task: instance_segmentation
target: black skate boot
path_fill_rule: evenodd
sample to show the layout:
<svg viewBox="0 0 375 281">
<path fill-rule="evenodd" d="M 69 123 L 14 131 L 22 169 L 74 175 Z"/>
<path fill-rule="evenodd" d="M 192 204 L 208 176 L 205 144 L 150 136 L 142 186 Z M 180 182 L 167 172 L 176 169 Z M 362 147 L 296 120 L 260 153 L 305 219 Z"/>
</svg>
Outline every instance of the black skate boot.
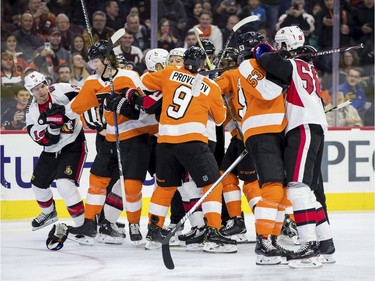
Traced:
<svg viewBox="0 0 375 281">
<path fill-rule="evenodd" d="M 239 216 L 231 218 L 227 221 L 225 226 L 224 226 L 219 230 L 222 235 L 237 241 L 237 243 L 243 243 L 247 242 L 246 233 L 247 232 L 245 224 L 243 217 Z"/>
<path fill-rule="evenodd" d="M 32 231 L 34 231 L 47 226 L 57 221 L 58 220 L 57 215 L 56 209 L 54 209 L 51 213 L 47 214 L 43 213 L 43 212 L 37 217 L 32 221 Z"/>
<path fill-rule="evenodd" d="M 332 237 L 331 239 L 320 241 L 318 242 L 318 246 L 320 253 L 319 260 L 324 264 L 328 264 L 335 263 L 336 261 L 334 257 L 335 249 L 335 248 Z"/>
<path fill-rule="evenodd" d="M 144 249 L 151 250 L 157 249 L 161 248 L 161 244 L 162 240 L 166 237 L 169 232 L 167 229 L 164 229 L 158 226 L 157 224 L 159 220 L 158 216 L 152 215 L 151 218 L 151 223 L 148 224 L 148 231 L 146 235 L 146 239 L 147 241 Z"/>
<path fill-rule="evenodd" d="M 303 244 L 296 252 L 288 254 L 287 257 L 289 267 L 294 268 L 318 268 L 322 266 L 322 264 L 319 259 L 320 252 L 316 241 L 311 241 Z"/>
<path fill-rule="evenodd" d="M 133 224 L 129 223 L 129 232 L 130 240 L 134 243 L 132 244 L 138 245 L 139 241 L 141 241 L 143 239 L 142 235 L 140 231 L 140 227 L 139 223 L 135 223 Z"/>
<path fill-rule="evenodd" d="M 184 234 L 178 236 L 178 238 L 181 242 L 181 245 L 186 245 L 187 249 L 192 251 L 195 250 L 201 250 L 203 246 L 203 244 L 206 234 L 206 228 L 205 226 L 198 228 L 197 226 L 192 228 L 191 229 L 188 233 Z"/>
<path fill-rule="evenodd" d="M 257 254 L 256 264 L 259 265 L 276 265 L 281 263 L 281 258 L 282 254 L 280 250 L 273 246 L 270 238 L 266 238 L 261 235 L 257 235 L 256 245 L 255 250 L 256 256 Z"/>
<path fill-rule="evenodd" d="M 236 253 L 237 251 L 237 242 L 234 240 L 228 238 L 220 234 L 219 230 L 212 227 L 207 227 L 207 231 L 206 236 L 204 242 L 203 251 L 205 252 L 218 253 Z"/>
<path fill-rule="evenodd" d="M 94 239 L 97 233 L 97 224 L 96 220 L 92 220 L 88 219 L 85 218 L 84 223 L 82 226 L 76 227 L 69 226 L 68 229 L 70 234 L 73 234 L 73 238 L 68 236 L 68 238 L 74 240 L 79 243 L 83 245 L 94 245 Z"/>
<path fill-rule="evenodd" d="M 298 234 L 297 227 L 296 223 L 292 220 L 291 220 L 289 215 L 285 213 L 285 217 L 284 222 L 282 227 L 281 232 L 280 238 L 285 242 L 297 245 L 300 245 Z"/>
<path fill-rule="evenodd" d="M 111 244 L 115 244 L 119 245 L 124 243 L 125 234 L 121 233 L 115 223 L 112 223 L 105 219 L 104 219 L 102 223 L 99 228 L 99 234 L 97 238 L 97 241 L 101 243 Z"/>
</svg>

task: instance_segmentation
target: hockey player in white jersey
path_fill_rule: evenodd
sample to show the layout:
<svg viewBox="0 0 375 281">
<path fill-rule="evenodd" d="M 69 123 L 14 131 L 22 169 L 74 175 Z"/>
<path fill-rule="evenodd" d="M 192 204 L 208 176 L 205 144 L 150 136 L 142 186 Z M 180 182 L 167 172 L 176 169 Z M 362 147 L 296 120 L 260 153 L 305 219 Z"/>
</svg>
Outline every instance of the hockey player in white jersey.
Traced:
<svg viewBox="0 0 375 281">
<path fill-rule="evenodd" d="M 64 105 L 68 104 L 78 93 L 81 88 L 65 83 L 57 83 L 49 86 L 44 75 L 38 72 L 33 72 L 26 76 L 24 81 L 26 89 L 33 95 L 33 99 L 30 103 L 26 115 L 27 130 L 32 140 L 43 147 L 43 151 L 40 156 L 33 172 L 31 181 L 32 185 L 32 189 L 42 213 L 32 221 L 33 230 L 37 230 L 50 224 L 57 220 L 57 213 L 52 191 L 50 187 L 51 183 L 55 180 L 57 190 L 66 204 L 67 209 L 77 227 L 84 223 L 84 206 L 79 192 L 77 188 L 87 153 L 85 137 L 80 119 L 68 119 L 65 115 L 65 109 Z"/>
<path fill-rule="evenodd" d="M 301 245 L 300 249 L 288 255 L 289 266 L 293 268 L 312 267 L 321 267 L 321 262 L 330 263 L 334 262 L 332 255 L 334 251 L 333 241 L 329 226 L 321 204 L 317 201 L 312 188 L 318 184 L 324 144 L 324 135 L 327 129 L 327 123 L 321 99 L 318 77 L 309 53 L 316 51 L 312 46 L 304 46 L 304 35 L 301 29 L 295 26 L 281 28 L 275 36 L 275 48 L 289 58 L 285 59 L 278 53 L 272 53 L 258 54 L 257 60 L 267 72 L 288 85 L 285 96 L 286 115 L 288 122 L 285 132 L 284 165 L 286 171 L 287 193 L 288 198 L 292 203 Z M 259 46 L 257 50 L 261 50 L 263 46 Z M 323 257 L 319 255 L 321 249 Z"/>
</svg>

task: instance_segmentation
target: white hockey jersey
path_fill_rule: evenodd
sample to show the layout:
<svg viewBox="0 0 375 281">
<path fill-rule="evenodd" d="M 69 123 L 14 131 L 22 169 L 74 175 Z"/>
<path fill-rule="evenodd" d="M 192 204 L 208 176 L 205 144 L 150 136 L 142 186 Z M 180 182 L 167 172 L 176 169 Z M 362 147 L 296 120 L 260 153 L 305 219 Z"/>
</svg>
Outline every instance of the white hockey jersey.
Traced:
<svg viewBox="0 0 375 281">
<path fill-rule="evenodd" d="M 58 142 L 54 144 L 48 144 L 49 124 L 39 124 L 38 121 L 41 113 L 38 104 L 34 97 L 29 106 L 26 115 L 26 126 L 31 138 L 40 145 L 44 146 L 44 151 L 54 153 L 58 152 L 67 145 L 75 141 L 82 129 L 82 123 L 79 118 L 72 119 L 68 119 L 60 130 L 60 138 Z M 49 89 L 50 99 L 52 103 L 66 106 L 80 91 L 80 88 L 76 86 L 65 83 L 57 83 L 50 86 Z"/>
<path fill-rule="evenodd" d="M 290 130 L 302 124 L 316 124 L 321 125 L 325 133 L 328 126 L 323 106 L 321 100 L 320 87 L 316 71 L 313 65 L 298 59 L 291 59 L 289 60 L 293 67 L 292 79 L 286 93 L 285 99 L 286 115 L 288 122 L 285 132 L 286 133 Z"/>
</svg>

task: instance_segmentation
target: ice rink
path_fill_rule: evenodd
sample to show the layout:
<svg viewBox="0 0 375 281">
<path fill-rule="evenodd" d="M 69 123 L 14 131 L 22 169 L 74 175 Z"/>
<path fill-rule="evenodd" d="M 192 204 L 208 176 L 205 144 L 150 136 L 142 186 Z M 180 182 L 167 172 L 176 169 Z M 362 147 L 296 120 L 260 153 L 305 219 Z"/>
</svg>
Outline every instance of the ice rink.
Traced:
<svg viewBox="0 0 375 281">
<path fill-rule="evenodd" d="M 243 244 L 238 246 L 238 254 L 211 254 L 200 252 L 186 252 L 185 248 L 171 248 L 172 257 L 175 263 L 175 270 L 169 270 L 164 267 L 160 250 L 152 251 L 147 251 L 143 248 L 134 248 L 127 236 L 125 244 L 119 246 L 102 244 L 98 243 L 94 246 L 81 246 L 72 241 L 67 240 L 60 251 L 49 251 L 44 244 L 51 226 L 35 231 L 31 231 L 31 220 L 25 221 L 1 221 L 1 280 L 46 280 L 50 281 L 57 280 L 152 280 L 218 280 L 285 281 L 289 280 L 302 281 L 318 280 L 323 281 L 343 281 L 347 280 L 366 281 L 375 281 L 374 268 L 374 212 L 331 212 L 330 218 L 336 249 L 336 264 L 326 265 L 318 269 L 292 269 L 285 265 L 271 266 L 255 266 L 254 244 Z M 248 238 L 255 239 L 253 215 L 246 215 L 246 223 L 248 230 Z M 145 237 L 146 231 L 146 218 L 142 218 L 141 230 Z M 60 220 L 60 222 L 72 223 L 66 220 Z"/>
</svg>

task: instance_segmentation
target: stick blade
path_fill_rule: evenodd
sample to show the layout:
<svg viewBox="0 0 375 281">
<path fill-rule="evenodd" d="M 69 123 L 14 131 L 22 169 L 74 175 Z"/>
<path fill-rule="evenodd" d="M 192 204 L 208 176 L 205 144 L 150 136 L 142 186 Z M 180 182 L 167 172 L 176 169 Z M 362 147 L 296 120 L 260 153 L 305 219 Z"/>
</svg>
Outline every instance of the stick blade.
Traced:
<svg viewBox="0 0 375 281">
<path fill-rule="evenodd" d="M 252 15 L 250 16 L 249 16 L 243 19 L 233 26 L 233 29 L 232 27 L 233 32 L 235 32 L 242 26 L 246 24 L 252 22 L 260 20 L 258 19 L 260 18 L 256 15 Z"/>
<path fill-rule="evenodd" d="M 169 241 L 167 244 L 163 243 L 162 246 L 162 254 L 164 265 L 165 265 L 167 269 L 172 270 L 175 268 L 174 263 L 171 254 L 170 250 Z"/>
<path fill-rule="evenodd" d="M 197 26 L 196 28 L 195 26 L 194 31 L 199 35 L 203 34 L 203 33 Z"/>
<path fill-rule="evenodd" d="M 108 43 L 107 48 L 107 57 L 108 57 L 114 45 L 120 38 L 124 36 L 125 32 L 125 30 L 126 29 L 122 28 L 118 30 L 111 36 L 111 37 Z"/>
</svg>

